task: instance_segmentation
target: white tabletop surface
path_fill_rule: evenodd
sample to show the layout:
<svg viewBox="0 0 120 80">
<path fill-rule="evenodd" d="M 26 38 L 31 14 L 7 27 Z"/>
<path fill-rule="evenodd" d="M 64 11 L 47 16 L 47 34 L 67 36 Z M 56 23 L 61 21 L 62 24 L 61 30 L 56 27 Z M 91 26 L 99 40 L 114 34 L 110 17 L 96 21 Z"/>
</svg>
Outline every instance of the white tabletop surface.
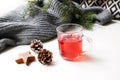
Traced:
<svg viewBox="0 0 120 80">
<path fill-rule="evenodd" d="M 55 39 L 46 43 L 43 44 L 45 48 L 53 52 L 53 65 L 49 66 L 44 65 L 40 64 L 37 60 L 31 64 L 32 65 L 27 66 L 24 64 L 16 64 L 15 60 L 17 59 L 19 53 L 25 52 L 30 50 L 29 45 L 23 45 L 14 47 L 7 50 L 1 53 L 0 54 L 0 80 L 120 80 L 120 21 L 116 21 L 114 20 L 111 24 L 104 26 L 103 26 L 96 24 L 94 25 L 94 29 L 91 31 L 85 31 L 85 35 L 89 36 L 92 38 L 92 42 L 93 48 L 92 46 L 92 51 L 88 53 L 90 59 L 86 61 L 76 62 L 72 62 L 64 60 L 63 60 L 59 54 L 57 39 Z M 5 14 L 11 10 L 16 9 L 14 8 L 24 3 L 24 1 L 22 0 L 0 0 L 0 15 L 4 15 Z"/>
</svg>

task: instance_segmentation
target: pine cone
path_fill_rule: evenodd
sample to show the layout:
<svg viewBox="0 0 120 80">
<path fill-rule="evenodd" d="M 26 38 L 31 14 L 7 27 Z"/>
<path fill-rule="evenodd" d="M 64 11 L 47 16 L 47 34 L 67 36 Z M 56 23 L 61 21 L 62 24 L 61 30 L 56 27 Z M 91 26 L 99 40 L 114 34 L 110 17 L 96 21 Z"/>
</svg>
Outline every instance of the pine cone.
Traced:
<svg viewBox="0 0 120 80">
<path fill-rule="evenodd" d="M 38 53 L 43 49 L 43 45 L 41 41 L 36 39 L 32 41 L 31 42 L 30 46 L 31 50 L 32 50 L 36 53 Z"/>
<path fill-rule="evenodd" d="M 39 52 L 38 57 L 39 62 L 45 65 L 49 65 L 52 61 L 52 52 L 48 51 L 50 50 L 43 49 L 43 50 Z"/>
</svg>

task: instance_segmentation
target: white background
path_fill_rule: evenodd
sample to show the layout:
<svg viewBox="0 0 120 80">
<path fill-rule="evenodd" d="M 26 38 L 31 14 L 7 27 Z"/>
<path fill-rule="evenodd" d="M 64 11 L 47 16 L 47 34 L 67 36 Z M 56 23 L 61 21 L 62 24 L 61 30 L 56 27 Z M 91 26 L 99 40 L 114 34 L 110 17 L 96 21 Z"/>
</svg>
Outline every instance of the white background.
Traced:
<svg viewBox="0 0 120 80">
<path fill-rule="evenodd" d="M 120 80 L 120 21 L 116 21 L 114 20 L 111 24 L 103 26 L 96 24 L 94 25 L 94 29 L 91 31 L 85 31 L 85 33 L 86 35 L 91 37 L 93 42 L 92 45 L 93 45 L 92 50 L 92 51 L 88 53 L 90 60 L 78 62 L 71 62 L 63 60 L 59 54 L 58 48 L 57 39 L 55 39 L 46 43 L 44 43 L 44 47 L 52 52 L 53 52 L 53 65 L 49 66 L 47 66 L 40 64 L 37 60 L 30 65 L 31 66 L 27 66 L 24 64 L 19 64 L 21 65 L 16 64 L 15 60 L 17 59 L 19 53 L 25 52 L 30 50 L 29 45 L 23 45 L 11 48 L 5 51 L 0 54 L 0 80 Z M 2 16 L 6 14 L 8 12 L 25 3 L 25 1 L 23 0 L 0 0 L 0 16 Z M 37 55 L 33 53 L 33 56 L 34 54 L 37 58 Z"/>
<path fill-rule="evenodd" d="M 25 4 L 27 0 L 0 0 L 0 15 L 3 15 L 10 11 L 16 9 L 14 8 L 21 6 L 19 5 Z"/>
</svg>

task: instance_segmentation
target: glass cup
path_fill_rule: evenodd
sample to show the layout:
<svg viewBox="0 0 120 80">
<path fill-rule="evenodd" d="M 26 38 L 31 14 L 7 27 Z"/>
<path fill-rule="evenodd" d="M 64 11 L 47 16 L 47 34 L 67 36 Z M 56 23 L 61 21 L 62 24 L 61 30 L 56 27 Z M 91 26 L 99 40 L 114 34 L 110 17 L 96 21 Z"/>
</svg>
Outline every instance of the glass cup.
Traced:
<svg viewBox="0 0 120 80">
<path fill-rule="evenodd" d="M 72 23 L 65 23 L 67 24 L 63 24 L 61 25 L 56 28 L 57 34 L 57 36 L 59 48 L 60 55 L 64 58 L 63 59 L 71 61 L 80 60 L 81 60 L 81 57 L 82 59 L 84 54 L 85 56 L 85 54 L 90 48 L 91 40 L 90 38 L 83 35 L 83 27 L 81 25 Z M 84 43 L 86 40 L 89 47 L 89 49 L 88 48 L 85 52 L 83 48 L 84 44 Z"/>
</svg>

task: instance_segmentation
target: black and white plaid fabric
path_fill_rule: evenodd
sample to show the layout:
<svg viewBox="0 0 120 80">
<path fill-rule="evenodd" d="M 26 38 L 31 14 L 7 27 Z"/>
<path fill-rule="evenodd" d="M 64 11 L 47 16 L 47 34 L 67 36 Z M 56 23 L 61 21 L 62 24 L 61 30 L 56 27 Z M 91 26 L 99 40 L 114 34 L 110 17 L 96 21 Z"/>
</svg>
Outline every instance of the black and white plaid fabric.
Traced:
<svg viewBox="0 0 120 80">
<path fill-rule="evenodd" d="M 99 6 L 105 9 L 108 9 L 112 14 L 114 19 L 116 19 L 120 20 L 120 0 L 84 0 L 78 1 L 80 0 L 74 0 L 77 1 L 79 3 L 82 8 L 84 8 L 92 6 Z"/>
</svg>

